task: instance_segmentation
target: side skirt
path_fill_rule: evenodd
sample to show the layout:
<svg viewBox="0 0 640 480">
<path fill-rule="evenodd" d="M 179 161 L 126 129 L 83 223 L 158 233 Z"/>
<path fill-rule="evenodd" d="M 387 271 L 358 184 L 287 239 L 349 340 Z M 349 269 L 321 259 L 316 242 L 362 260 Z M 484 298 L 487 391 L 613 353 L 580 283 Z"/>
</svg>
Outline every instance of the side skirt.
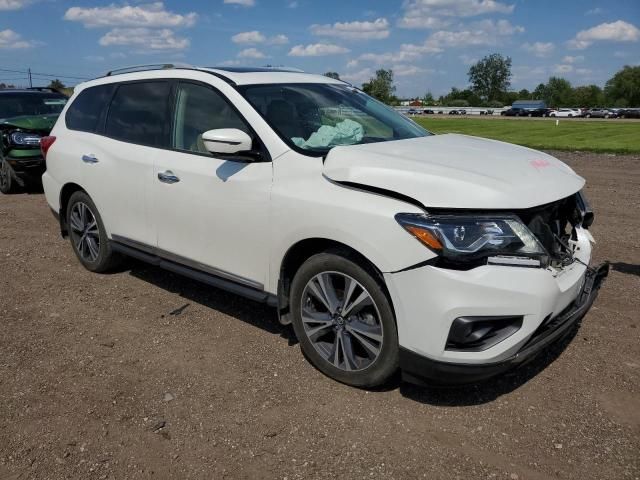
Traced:
<svg viewBox="0 0 640 480">
<path fill-rule="evenodd" d="M 144 246 L 144 250 L 140 248 L 142 245 L 132 246 L 133 241 L 129 241 L 121 237 L 116 237 L 111 240 L 113 250 L 123 254 L 137 259 L 147 263 L 209 285 L 244 297 L 255 301 L 264 303 L 274 307 L 278 307 L 278 300 L 277 296 L 259 288 L 241 283 L 241 281 L 235 281 L 215 274 L 213 270 L 209 272 L 204 271 L 174 260 L 170 260 L 161 256 L 161 252 L 152 247 Z"/>
</svg>

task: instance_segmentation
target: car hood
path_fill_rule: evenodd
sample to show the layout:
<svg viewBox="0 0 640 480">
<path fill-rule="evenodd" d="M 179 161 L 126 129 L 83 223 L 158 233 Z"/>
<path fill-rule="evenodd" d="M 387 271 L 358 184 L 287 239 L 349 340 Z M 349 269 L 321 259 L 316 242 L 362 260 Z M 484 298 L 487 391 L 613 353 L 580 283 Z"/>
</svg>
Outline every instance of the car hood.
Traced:
<svg viewBox="0 0 640 480">
<path fill-rule="evenodd" d="M 44 131 L 49 132 L 53 127 L 59 115 L 55 114 L 56 115 L 27 115 L 0 119 L 0 128 L 6 129 L 9 128 L 17 128 L 34 131 Z"/>
<path fill-rule="evenodd" d="M 580 190 L 586 181 L 566 165 L 550 155 L 531 149 L 493 140 L 457 134 L 444 134 L 404 140 L 359 145 L 335 147 L 327 154 L 322 171 L 326 177 L 336 182 L 372 187 L 377 190 L 389 191 L 416 200 L 426 207 L 459 209 L 524 209 L 552 202 L 570 195 Z"/>
</svg>

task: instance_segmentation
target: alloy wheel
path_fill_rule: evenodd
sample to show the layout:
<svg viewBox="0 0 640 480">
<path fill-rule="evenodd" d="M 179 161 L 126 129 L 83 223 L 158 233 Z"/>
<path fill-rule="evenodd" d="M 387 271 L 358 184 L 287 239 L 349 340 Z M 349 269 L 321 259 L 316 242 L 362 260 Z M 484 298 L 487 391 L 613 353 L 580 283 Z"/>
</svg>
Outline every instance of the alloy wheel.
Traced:
<svg viewBox="0 0 640 480">
<path fill-rule="evenodd" d="M 72 239 L 76 250 L 83 260 L 90 262 L 95 262 L 99 256 L 100 246 L 99 228 L 95 216 L 89 206 L 82 202 L 78 202 L 73 205 L 69 220 Z"/>
<path fill-rule="evenodd" d="M 383 332 L 380 313 L 371 295 L 358 281 L 343 273 L 332 271 L 320 273 L 311 278 L 304 288 L 302 296 L 301 317 L 305 334 L 321 357 L 335 367 L 345 371 L 356 371 L 365 369 L 374 363 L 381 353 L 383 341 Z"/>
</svg>

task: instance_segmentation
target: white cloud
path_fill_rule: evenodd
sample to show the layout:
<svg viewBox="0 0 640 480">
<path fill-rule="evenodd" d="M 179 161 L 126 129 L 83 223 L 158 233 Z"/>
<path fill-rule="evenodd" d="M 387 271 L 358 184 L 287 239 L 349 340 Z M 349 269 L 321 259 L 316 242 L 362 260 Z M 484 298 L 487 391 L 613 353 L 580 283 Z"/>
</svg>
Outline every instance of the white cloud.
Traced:
<svg viewBox="0 0 640 480">
<path fill-rule="evenodd" d="M 32 41 L 24 40 L 21 35 L 11 29 L 8 29 L 0 31 L 0 49 L 24 49 L 31 48 L 37 45 L 37 43 Z"/>
<path fill-rule="evenodd" d="M 373 77 L 375 73 L 373 69 L 369 68 L 366 68 L 355 72 L 347 73 L 341 76 L 341 78 L 353 84 L 360 84 L 365 82 L 369 80 Z"/>
<path fill-rule="evenodd" d="M 190 27 L 194 25 L 197 19 L 197 14 L 193 12 L 185 14 L 178 14 L 166 10 L 162 1 L 147 4 L 118 6 L 113 4 L 108 6 L 88 8 L 80 7 L 72 7 L 67 10 L 64 16 L 65 20 L 81 22 L 85 27 L 111 27 L 115 26 L 122 27 Z"/>
<path fill-rule="evenodd" d="M 232 41 L 239 44 L 257 44 L 265 42 L 267 38 L 263 34 L 258 31 L 249 31 L 247 32 L 242 32 L 235 35 L 231 37 Z"/>
<path fill-rule="evenodd" d="M 547 56 L 552 53 L 555 48 L 554 44 L 550 42 L 535 42 L 533 43 L 526 43 L 522 44 L 522 48 L 537 57 L 543 57 Z"/>
<path fill-rule="evenodd" d="M 406 0 L 403 6 L 403 15 L 398 22 L 398 26 L 405 28 L 442 28 L 447 25 L 440 22 L 448 22 L 448 20 L 442 20 L 442 17 L 468 17 L 492 13 L 511 14 L 515 6 L 493 0 Z"/>
<path fill-rule="evenodd" d="M 599 15 L 605 12 L 604 11 L 602 8 L 598 7 L 596 7 L 585 12 L 585 15 Z"/>
<path fill-rule="evenodd" d="M 189 47 L 190 43 L 189 39 L 176 36 L 172 30 L 168 29 L 153 29 L 141 27 L 137 28 L 115 28 L 108 32 L 99 40 L 99 44 L 103 46 L 132 46 L 142 51 L 184 50 Z"/>
<path fill-rule="evenodd" d="M 574 56 L 568 56 L 570 55 L 563 57 L 562 62 L 566 64 L 571 64 L 578 63 L 584 61 L 585 56 L 580 55 Z"/>
<path fill-rule="evenodd" d="M 18 10 L 23 8 L 32 3 L 32 0 L 0 0 L 0 11 L 14 10 Z"/>
<path fill-rule="evenodd" d="M 337 22 L 332 25 L 328 24 L 321 25 L 315 24 L 310 27 L 311 32 L 315 35 L 320 36 L 325 36 L 356 40 L 371 40 L 384 39 L 388 37 L 390 33 L 389 28 L 389 21 L 385 18 L 379 18 L 374 21 Z"/>
<path fill-rule="evenodd" d="M 288 54 L 290 56 L 301 57 L 322 56 L 347 53 L 351 50 L 334 44 L 316 43 L 318 44 L 301 45 L 297 45 L 292 48 Z"/>
<path fill-rule="evenodd" d="M 398 64 L 396 65 L 392 65 L 391 68 L 395 76 L 398 77 L 412 76 L 423 73 L 430 73 L 433 71 L 426 69 L 413 65 L 406 65 Z"/>
<path fill-rule="evenodd" d="M 223 4 L 233 4 L 242 6 L 247 7 L 253 7 L 255 4 L 255 0 L 224 0 Z"/>
<path fill-rule="evenodd" d="M 483 20 L 464 27 L 460 30 L 454 31 L 441 30 L 435 32 L 428 37 L 425 43 L 425 47 L 437 48 L 452 47 L 479 46 L 494 46 L 504 42 L 504 38 L 515 34 L 524 32 L 524 27 L 515 25 L 506 20 L 499 20 L 495 22 L 491 20 Z"/>
<path fill-rule="evenodd" d="M 259 31 L 253 30 L 255 31 L 242 32 L 235 35 L 231 37 L 233 42 L 239 44 L 262 44 L 264 43 L 272 45 L 281 45 L 286 44 L 290 41 L 287 36 L 282 34 L 279 34 L 272 37 L 267 37 Z"/>
<path fill-rule="evenodd" d="M 618 21 L 609 23 L 603 23 L 592 28 L 578 32 L 574 39 L 567 41 L 569 48 L 581 50 L 586 48 L 597 41 L 632 42 L 640 41 L 640 30 L 635 26 L 619 19 Z"/>
<path fill-rule="evenodd" d="M 556 73 L 560 74 L 564 74 L 572 72 L 574 69 L 573 65 L 567 64 L 558 64 L 554 66 L 553 72 Z"/>
<path fill-rule="evenodd" d="M 266 58 L 265 54 L 259 50 L 255 48 L 247 48 L 238 53 L 238 58 L 242 58 L 261 59 Z"/>
<path fill-rule="evenodd" d="M 227 60 L 217 64 L 217 65 L 222 66 L 237 66 L 242 64 L 243 62 L 239 60 Z"/>
</svg>

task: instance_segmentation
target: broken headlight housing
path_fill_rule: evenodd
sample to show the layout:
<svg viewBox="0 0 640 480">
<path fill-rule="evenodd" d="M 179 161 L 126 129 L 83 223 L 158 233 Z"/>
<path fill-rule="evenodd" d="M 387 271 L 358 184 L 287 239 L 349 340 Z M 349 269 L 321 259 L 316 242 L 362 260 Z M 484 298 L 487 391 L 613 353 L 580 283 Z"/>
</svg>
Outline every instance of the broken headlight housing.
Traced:
<svg viewBox="0 0 640 480">
<path fill-rule="evenodd" d="M 530 230 L 526 227 L 518 217 L 510 215 L 434 215 L 401 213 L 396 215 L 396 219 L 403 228 L 448 263 L 461 264 L 479 264 L 486 263 L 535 267 L 546 266 L 548 262 L 547 252 Z"/>
</svg>

